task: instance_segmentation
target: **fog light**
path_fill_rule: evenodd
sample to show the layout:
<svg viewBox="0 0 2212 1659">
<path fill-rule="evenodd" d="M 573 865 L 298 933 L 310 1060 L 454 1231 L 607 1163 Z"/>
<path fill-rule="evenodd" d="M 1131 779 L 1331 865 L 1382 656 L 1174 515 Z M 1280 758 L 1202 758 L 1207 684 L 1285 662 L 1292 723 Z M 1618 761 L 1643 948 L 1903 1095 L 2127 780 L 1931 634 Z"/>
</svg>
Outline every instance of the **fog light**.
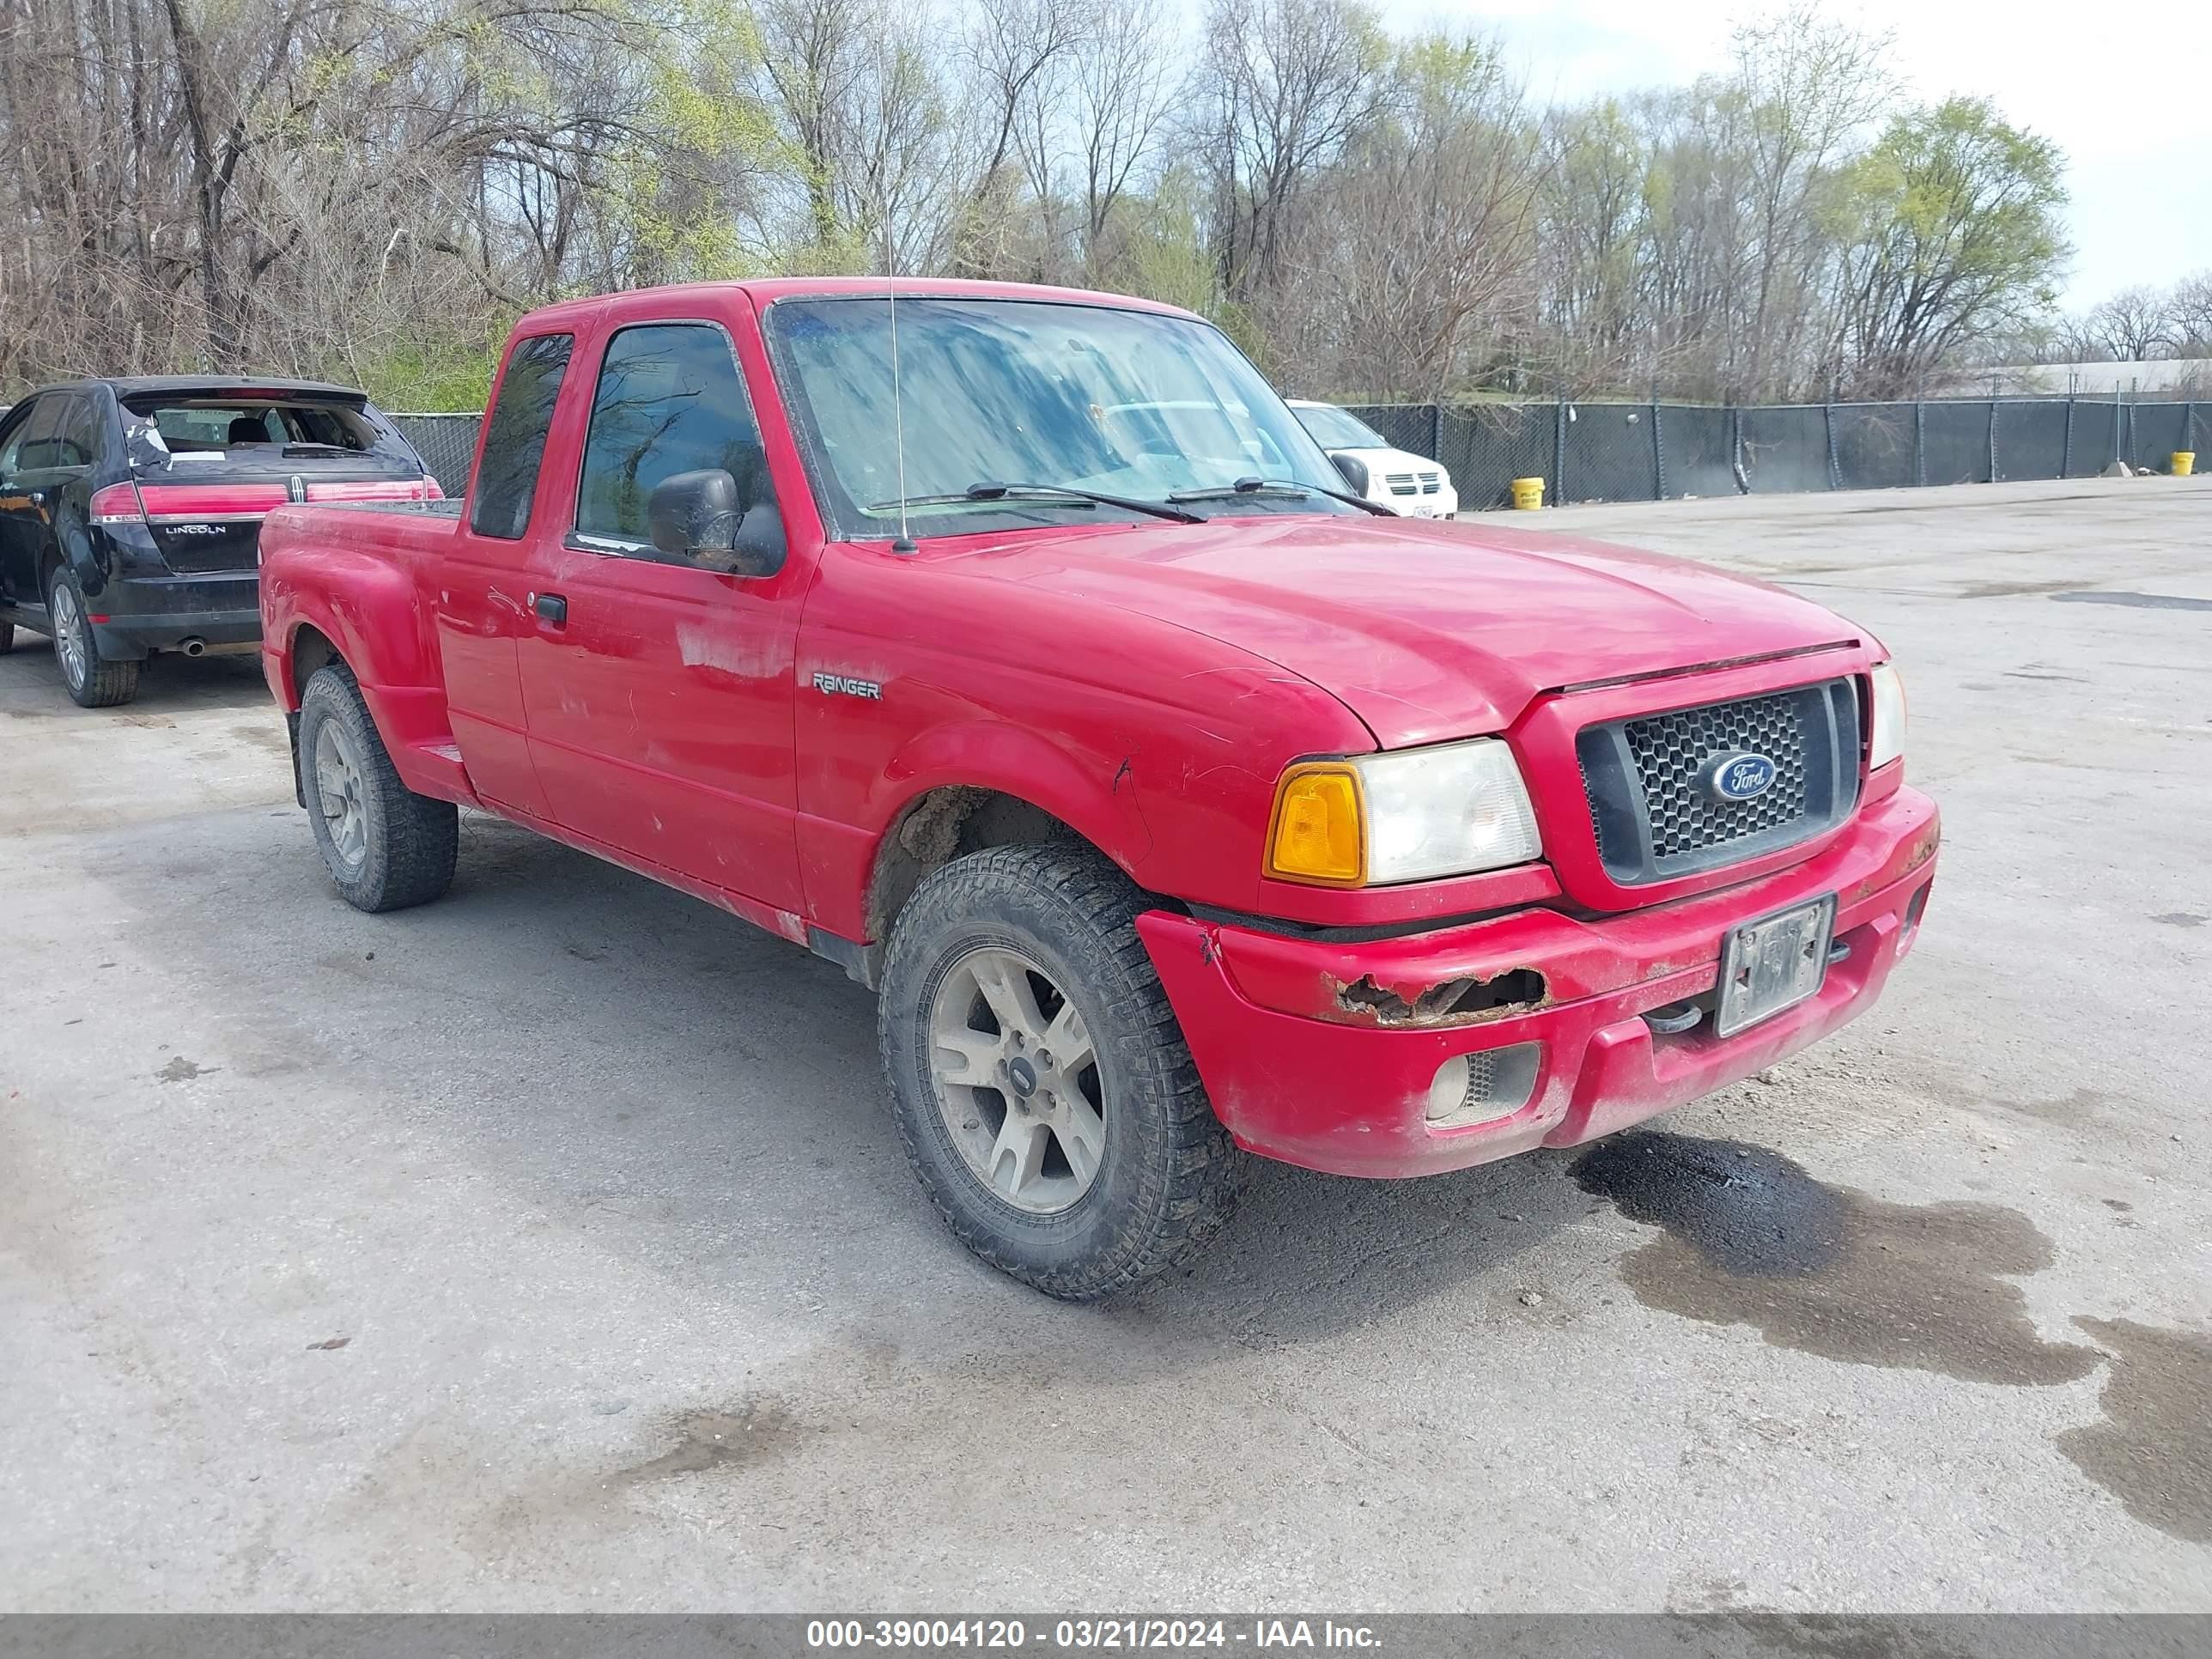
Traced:
<svg viewBox="0 0 2212 1659">
<path fill-rule="evenodd" d="M 1922 886 L 1909 901 L 1894 946 L 1894 956 L 1901 957 L 1915 941 L 1933 884 L 1932 880 Z"/>
<path fill-rule="evenodd" d="M 1439 1067 L 1432 1081 L 1425 1117 L 1430 1127 L 1461 1127 L 1510 1115 L 1525 1105 L 1532 1094 L 1539 1067 L 1541 1044 L 1529 1042 L 1450 1058 Z"/>
</svg>

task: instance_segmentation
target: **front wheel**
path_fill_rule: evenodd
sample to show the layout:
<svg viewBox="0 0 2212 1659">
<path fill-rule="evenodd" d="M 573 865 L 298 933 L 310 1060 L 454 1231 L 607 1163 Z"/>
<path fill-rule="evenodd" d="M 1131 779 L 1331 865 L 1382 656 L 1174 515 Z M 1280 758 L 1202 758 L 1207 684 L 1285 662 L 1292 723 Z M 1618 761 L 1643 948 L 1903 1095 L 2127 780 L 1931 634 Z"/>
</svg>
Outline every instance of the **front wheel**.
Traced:
<svg viewBox="0 0 2212 1659">
<path fill-rule="evenodd" d="M 302 697 L 300 724 L 301 784 L 317 847 L 342 897 L 359 910 L 377 913 L 421 904 L 441 896 L 451 884 L 458 856 L 458 809 L 453 803 L 416 794 L 400 781 L 350 672 L 335 663 L 316 672 Z"/>
<path fill-rule="evenodd" d="M 883 1057 L 900 1134 L 919 1178 L 956 1236 L 984 1261 L 1056 1297 L 1086 1301 L 1124 1291 L 1194 1256 L 1221 1222 L 1231 1191 L 1237 1152 L 1210 1106 L 1171 1008 L 1133 923 L 1146 902 L 1123 874 L 1090 848 L 1064 844 L 994 848 L 957 860 L 926 879 L 899 917 L 890 939 L 878 1020 Z"/>
<path fill-rule="evenodd" d="M 84 598 L 76 576 L 64 566 L 58 566 L 48 578 L 48 610 L 56 653 L 71 700 L 85 708 L 118 706 L 134 700 L 138 686 L 140 663 L 131 659 L 112 660 L 103 658 L 92 629 Z"/>
</svg>

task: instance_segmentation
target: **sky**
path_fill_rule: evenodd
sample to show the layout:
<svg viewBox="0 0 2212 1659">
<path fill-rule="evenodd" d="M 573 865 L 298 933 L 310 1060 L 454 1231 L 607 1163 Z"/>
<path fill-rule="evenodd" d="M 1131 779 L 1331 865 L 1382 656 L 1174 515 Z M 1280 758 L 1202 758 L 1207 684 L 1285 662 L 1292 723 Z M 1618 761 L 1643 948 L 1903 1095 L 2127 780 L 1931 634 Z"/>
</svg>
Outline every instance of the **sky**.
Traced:
<svg viewBox="0 0 2212 1659">
<path fill-rule="evenodd" d="M 2212 36 L 2195 5 L 2104 8 L 2077 0 L 1831 0 L 1828 15 L 1893 37 L 1893 68 L 1916 96 L 1932 100 L 1956 93 L 1991 98 L 2007 118 L 2056 141 L 2068 156 L 2070 238 L 2076 250 L 2061 304 L 2079 310 L 2133 284 L 2162 285 L 2212 266 Z M 1697 0 L 1378 0 L 1385 21 L 1401 32 L 1441 21 L 1497 33 L 1540 100 L 1684 82 L 1725 66 L 1731 24 L 1771 9 Z"/>
</svg>

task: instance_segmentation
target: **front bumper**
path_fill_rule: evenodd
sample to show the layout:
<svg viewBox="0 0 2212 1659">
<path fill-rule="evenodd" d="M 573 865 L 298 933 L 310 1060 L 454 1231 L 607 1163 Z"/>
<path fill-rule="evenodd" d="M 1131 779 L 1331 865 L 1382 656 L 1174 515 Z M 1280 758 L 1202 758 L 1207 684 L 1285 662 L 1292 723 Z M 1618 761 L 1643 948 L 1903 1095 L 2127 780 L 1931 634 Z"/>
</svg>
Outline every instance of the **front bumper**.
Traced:
<svg viewBox="0 0 2212 1659">
<path fill-rule="evenodd" d="M 1426 933 L 1356 944 L 1329 943 L 1152 910 L 1137 921 L 1217 1112 L 1240 1146 L 1262 1155 L 1336 1174 L 1396 1177 L 1463 1168 L 1539 1146 L 1570 1146 L 1607 1134 L 1755 1073 L 1826 1036 L 1870 1006 L 1914 938 L 1936 861 L 1939 814 L 1926 795 L 1901 787 L 1868 807 L 1814 858 L 1753 882 L 1650 908 L 1586 920 L 1540 908 Z M 1643 1017 L 1714 993 L 1723 939 L 1735 925 L 1830 893 L 1838 896 L 1833 940 L 1848 948 L 1812 998 L 1724 1040 L 1713 1037 L 1710 1017 L 1687 1032 L 1664 1036 Z M 1516 1111 L 1489 1121 L 1439 1129 L 1427 1121 L 1431 1079 L 1451 1057 L 1532 1042 L 1543 1045 L 1532 1093 Z M 1423 1014 L 1424 994 L 1461 981 L 1510 985 L 1525 997 L 1469 1015 Z"/>
</svg>

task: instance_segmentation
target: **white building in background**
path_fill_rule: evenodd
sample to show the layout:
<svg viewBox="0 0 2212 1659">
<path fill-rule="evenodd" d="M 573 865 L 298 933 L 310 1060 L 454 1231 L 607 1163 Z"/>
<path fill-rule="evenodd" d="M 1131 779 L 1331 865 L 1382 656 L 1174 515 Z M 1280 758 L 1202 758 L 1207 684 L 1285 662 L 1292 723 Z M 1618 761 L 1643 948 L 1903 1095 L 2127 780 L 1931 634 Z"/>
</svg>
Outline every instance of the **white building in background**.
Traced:
<svg viewBox="0 0 2212 1659">
<path fill-rule="evenodd" d="M 2112 396 L 2116 392 L 2125 397 L 2212 398 L 2212 357 L 2166 360 L 2049 364 L 1994 367 L 1974 370 L 1962 376 L 1961 392 L 1986 391 L 1989 395 Z"/>
</svg>

